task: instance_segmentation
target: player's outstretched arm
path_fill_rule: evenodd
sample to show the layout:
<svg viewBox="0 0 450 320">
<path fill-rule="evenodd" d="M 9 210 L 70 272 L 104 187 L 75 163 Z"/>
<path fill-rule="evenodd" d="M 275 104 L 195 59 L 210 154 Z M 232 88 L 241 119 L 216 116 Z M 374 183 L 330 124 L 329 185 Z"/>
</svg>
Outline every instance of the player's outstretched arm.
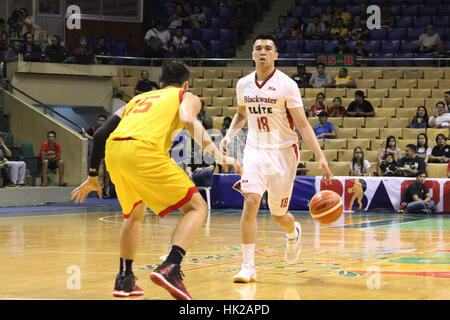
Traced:
<svg viewBox="0 0 450 320">
<path fill-rule="evenodd" d="M 98 172 L 99 166 L 104 154 L 106 141 L 111 133 L 113 132 L 120 122 L 123 116 L 126 107 L 124 106 L 116 112 L 114 116 L 107 120 L 95 133 L 93 139 L 93 146 L 90 159 L 89 174 L 88 178 L 82 184 L 72 191 L 72 198 L 77 203 L 83 202 L 91 191 L 96 191 L 99 197 L 102 198 L 102 191 L 98 183 Z"/>
<path fill-rule="evenodd" d="M 304 108 L 290 108 L 289 111 L 293 119 L 295 124 L 299 130 L 302 137 L 305 142 L 309 148 L 315 155 L 318 159 L 319 165 L 322 170 L 324 174 L 325 183 L 329 183 L 333 176 L 328 166 L 328 163 L 320 147 L 315 134 L 313 130 L 306 117 L 305 113 Z"/>
<path fill-rule="evenodd" d="M 248 118 L 248 117 L 245 106 L 238 106 L 238 108 L 237 112 L 234 116 L 229 128 L 225 136 L 222 140 L 220 144 L 220 149 L 224 151 L 225 153 L 227 150 L 227 146 L 234 137 L 238 131 L 242 129 L 246 123 Z"/>
<path fill-rule="evenodd" d="M 215 158 L 217 163 L 223 166 L 226 173 L 227 171 L 227 165 L 231 165 L 234 167 L 235 171 L 241 174 L 242 170 L 240 165 L 236 159 L 222 154 L 216 146 L 209 135 L 206 131 L 201 122 L 197 120 L 197 116 L 201 109 L 201 103 L 199 98 L 195 95 L 189 92 L 185 92 L 179 110 L 180 121 L 184 126 L 196 143 L 200 145 L 203 149 L 209 153 Z"/>
</svg>

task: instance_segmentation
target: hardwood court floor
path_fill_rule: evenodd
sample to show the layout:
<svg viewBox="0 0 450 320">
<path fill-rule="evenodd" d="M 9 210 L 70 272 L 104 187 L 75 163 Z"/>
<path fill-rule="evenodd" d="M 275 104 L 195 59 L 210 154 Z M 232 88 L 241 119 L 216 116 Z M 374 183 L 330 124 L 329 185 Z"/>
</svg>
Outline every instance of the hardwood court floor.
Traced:
<svg viewBox="0 0 450 320">
<path fill-rule="evenodd" d="M 238 227 L 240 212 L 215 212 L 211 216 L 209 229 L 203 228 L 198 240 L 188 253 L 182 266 L 185 276 L 185 284 L 194 299 L 217 299 L 221 300 L 262 299 L 450 299 L 450 218 L 443 216 L 435 216 L 372 214 L 346 214 L 333 226 L 320 226 L 305 213 L 295 213 L 296 219 L 303 224 L 303 249 L 301 257 L 295 265 L 289 266 L 284 262 L 284 235 L 266 212 L 258 217 L 259 230 L 256 249 L 257 282 L 249 284 L 233 284 L 231 278 L 239 269 L 242 262 Z M 7 284 L 0 293 L 0 299 L 116 299 L 111 294 L 119 264 L 119 233 L 123 217 L 117 210 L 77 210 L 69 211 L 39 212 L 29 216 L 19 213 L 0 215 L 0 275 L 7 278 Z M 131 299 L 173 299 L 166 291 L 155 285 L 148 278 L 150 272 L 160 261 L 159 257 L 166 254 L 169 248 L 170 235 L 180 216 L 177 212 L 161 219 L 149 213 L 144 222 L 140 248 L 134 263 L 134 272 L 139 279 L 138 283 L 145 291 L 144 297 Z"/>
</svg>

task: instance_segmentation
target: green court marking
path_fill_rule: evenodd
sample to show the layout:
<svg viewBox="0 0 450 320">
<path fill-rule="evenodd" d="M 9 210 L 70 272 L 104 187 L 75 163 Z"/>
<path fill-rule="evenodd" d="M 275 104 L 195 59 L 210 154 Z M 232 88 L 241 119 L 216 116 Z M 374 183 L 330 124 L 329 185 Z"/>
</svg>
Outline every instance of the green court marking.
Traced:
<svg viewBox="0 0 450 320">
<path fill-rule="evenodd" d="M 404 222 L 400 222 L 397 224 L 388 225 L 380 226 L 374 226 L 373 229 L 381 229 L 388 230 L 386 229 L 409 230 L 433 230 L 431 231 L 440 230 L 446 231 L 450 230 L 450 219 L 446 219 L 441 217 L 429 217 L 431 218 L 421 220 Z"/>
</svg>

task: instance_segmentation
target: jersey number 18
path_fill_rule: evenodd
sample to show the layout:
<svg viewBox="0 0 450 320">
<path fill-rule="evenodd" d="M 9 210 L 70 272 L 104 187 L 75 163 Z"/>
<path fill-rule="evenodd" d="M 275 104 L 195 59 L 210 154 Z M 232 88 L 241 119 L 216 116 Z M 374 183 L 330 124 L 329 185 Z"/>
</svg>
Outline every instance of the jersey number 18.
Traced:
<svg viewBox="0 0 450 320">
<path fill-rule="evenodd" d="M 270 132 L 270 129 L 268 125 L 268 118 L 266 116 L 262 116 L 257 118 L 258 128 L 260 130 L 262 130 L 266 132 Z"/>
</svg>

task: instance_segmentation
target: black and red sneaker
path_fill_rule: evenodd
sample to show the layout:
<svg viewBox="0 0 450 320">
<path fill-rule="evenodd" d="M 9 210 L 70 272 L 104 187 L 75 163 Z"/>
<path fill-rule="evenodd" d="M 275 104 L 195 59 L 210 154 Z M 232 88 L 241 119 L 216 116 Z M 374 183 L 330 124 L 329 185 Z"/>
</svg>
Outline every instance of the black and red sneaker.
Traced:
<svg viewBox="0 0 450 320">
<path fill-rule="evenodd" d="M 178 264 L 163 264 L 158 267 L 151 273 L 150 278 L 154 283 L 166 289 L 175 299 L 180 300 L 192 300 L 192 298 L 186 289 L 182 281 L 183 274 Z"/>
<path fill-rule="evenodd" d="M 144 293 L 143 289 L 141 288 L 135 283 L 137 279 L 132 272 L 131 274 L 124 276 L 117 274 L 114 290 L 112 294 L 116 297 L 142 296 Z"/>
</svg>

